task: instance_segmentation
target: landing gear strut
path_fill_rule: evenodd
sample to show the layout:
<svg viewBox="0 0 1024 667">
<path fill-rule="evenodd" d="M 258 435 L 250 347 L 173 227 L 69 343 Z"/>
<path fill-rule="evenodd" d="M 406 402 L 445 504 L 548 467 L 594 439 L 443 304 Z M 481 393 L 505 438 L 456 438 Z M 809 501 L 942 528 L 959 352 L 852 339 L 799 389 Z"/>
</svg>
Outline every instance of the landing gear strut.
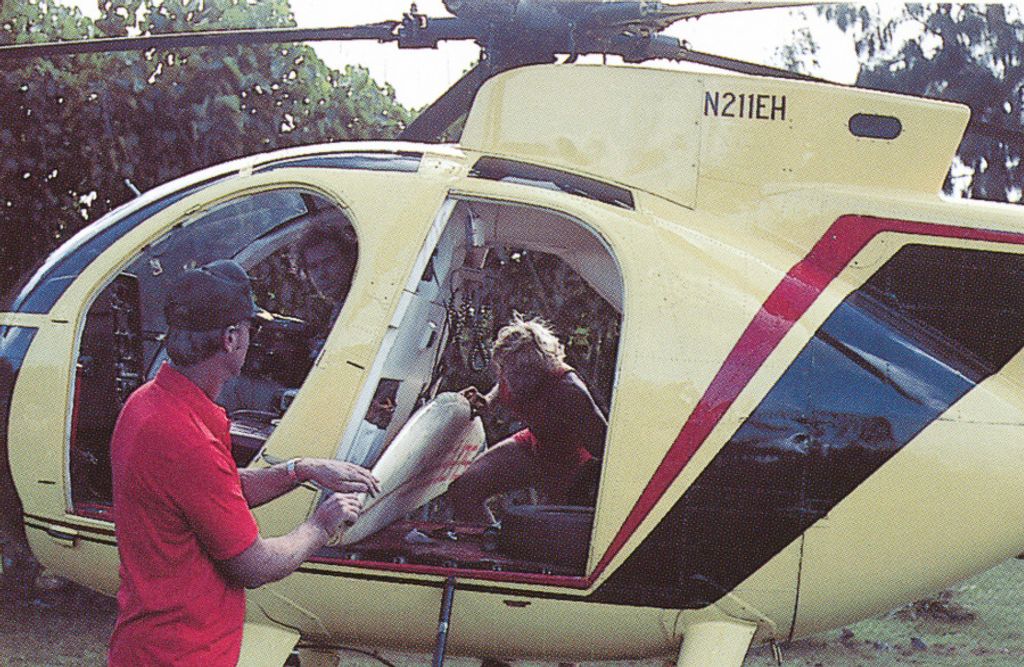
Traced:
<svg viewBox="0 0 1024 667">
<path fill-rule="evenodd" d="M 730 620 L 731 621 L 708 621 L 696 623 L 686 628 L 683 642 L 677 662 L 677 667 L 741 667 L 757 628 L 756 624 Z"/>
<path fill-rule="evenodd" d="M 444 585 L 441 608 L 439 615 L 437 639 L 433 661 L 433 667 L 441 667 L 443 666 L 452 607 L 455 590 L 455 577 L 448 577 Z"/>
</svg>

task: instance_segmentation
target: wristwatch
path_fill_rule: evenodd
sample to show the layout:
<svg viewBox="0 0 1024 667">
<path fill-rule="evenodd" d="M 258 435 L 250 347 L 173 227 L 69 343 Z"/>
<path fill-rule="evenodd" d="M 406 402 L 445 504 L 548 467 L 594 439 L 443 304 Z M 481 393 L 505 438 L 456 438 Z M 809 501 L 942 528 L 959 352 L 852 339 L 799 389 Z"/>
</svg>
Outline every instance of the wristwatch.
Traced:
<svg viewBox="0 0 1024 667">
<path fill-rule="evenodd" d="M 293 486 L 297 486 L 302 483 L 297 474 L 297 464 L 299 460 L 298 458 L 292 458 L 286 462 L 286 470 L 290 481 Z"/>
</svg>

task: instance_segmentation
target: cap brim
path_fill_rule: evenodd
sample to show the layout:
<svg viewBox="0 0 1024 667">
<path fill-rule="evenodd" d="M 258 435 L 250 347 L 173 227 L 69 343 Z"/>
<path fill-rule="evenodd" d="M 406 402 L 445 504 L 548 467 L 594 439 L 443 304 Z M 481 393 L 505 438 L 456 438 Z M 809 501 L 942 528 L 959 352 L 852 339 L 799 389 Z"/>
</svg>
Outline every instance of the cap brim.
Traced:
<svg viewBox="0 0 1024 667">
<path fill-rule="evenodd" d="M 257 306 L 252 314 L 251 319 L 255 323 L 269 322 L 274 320 L 274 315 L 268 311 Z"/>
</svg>

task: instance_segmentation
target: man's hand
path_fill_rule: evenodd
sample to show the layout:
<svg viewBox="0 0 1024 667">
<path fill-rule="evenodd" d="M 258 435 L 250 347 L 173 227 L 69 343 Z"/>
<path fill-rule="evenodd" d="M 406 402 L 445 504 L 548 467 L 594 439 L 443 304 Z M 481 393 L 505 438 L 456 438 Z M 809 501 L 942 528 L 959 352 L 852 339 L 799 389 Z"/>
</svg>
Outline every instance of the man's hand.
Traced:
<svg viewBox="0 0 1024 667">
<path fill-rule="evenodd" d="M 342 493 L 367 493 L 372 497 L 377 495 L 380 491 L 379 481 L 366 469 L 357 465 L 342 461 L 330 459 L 308 459 L 304 458 L 299 460 L 296 471 L 300 479 L 314 482 L 327 490 Z"/>
<path fill-rule="evenodd" d="M 462 396 L 468 400 L 470 405 L 473 416 L 486 412 L 489 407 L 489 401 L 487 396 L 482 394 L 475 387 L 471 386 L 464 389 L 459 392 Z"/>
<path fill-rule="evenodd" d="M 357 494 L 351 493 L 332 493 L 319 505 L 310 520 L 324 531 L 328 536 L 332 536 L 343 526 L 351 526 L 356 521 L 362 508 L 362 503 L 359 499 Z"/>
</svg>

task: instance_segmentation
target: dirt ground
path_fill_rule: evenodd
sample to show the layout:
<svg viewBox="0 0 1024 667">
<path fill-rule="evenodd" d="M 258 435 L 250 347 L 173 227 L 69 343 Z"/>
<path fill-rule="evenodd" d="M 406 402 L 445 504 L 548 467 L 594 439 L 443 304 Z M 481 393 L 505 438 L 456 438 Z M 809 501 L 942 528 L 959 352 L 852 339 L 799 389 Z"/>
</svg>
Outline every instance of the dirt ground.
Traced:
<svg viewBox="0 0 1024 667">
<path fill-rule="evenodd" d="M 1010 667 L 1024 664 L 1024 561 L 1011 560 L 975 578 L 931 598 L 860 623 L 783 646 L 784 665 L 794 667 L 831 667 L 836 665 L 867 667 L 898 665 Z M 58 590 L 39 592 L 30 598 L 16 596 L 0 587 L 0 667 L 87 666 L 104 664 L 106 645 L 117 609 L 114 600 L 70 584 Z M 399 667 L 417 667 L 430 664 L 430 656 L 384 653 L 385 659 Z M 767 647 L 753 650 L 745 662 L 745 667 L 766 667 L 776 664 Z M 379 661 L 353 654 L 345 656 L 342 664 L 351 667 L 380 666 Z M 453 667 L 474 667 L 479 661 L 456 657 L 446 663 Z M 661 667 L 661 661 L 618 663 L 630 667 Z M 516 667 L 538 667 L 540 663 L 522 663 Z M 588 667 L 597 667 L 612 663 L 583 663 Z"/>
</svg>

